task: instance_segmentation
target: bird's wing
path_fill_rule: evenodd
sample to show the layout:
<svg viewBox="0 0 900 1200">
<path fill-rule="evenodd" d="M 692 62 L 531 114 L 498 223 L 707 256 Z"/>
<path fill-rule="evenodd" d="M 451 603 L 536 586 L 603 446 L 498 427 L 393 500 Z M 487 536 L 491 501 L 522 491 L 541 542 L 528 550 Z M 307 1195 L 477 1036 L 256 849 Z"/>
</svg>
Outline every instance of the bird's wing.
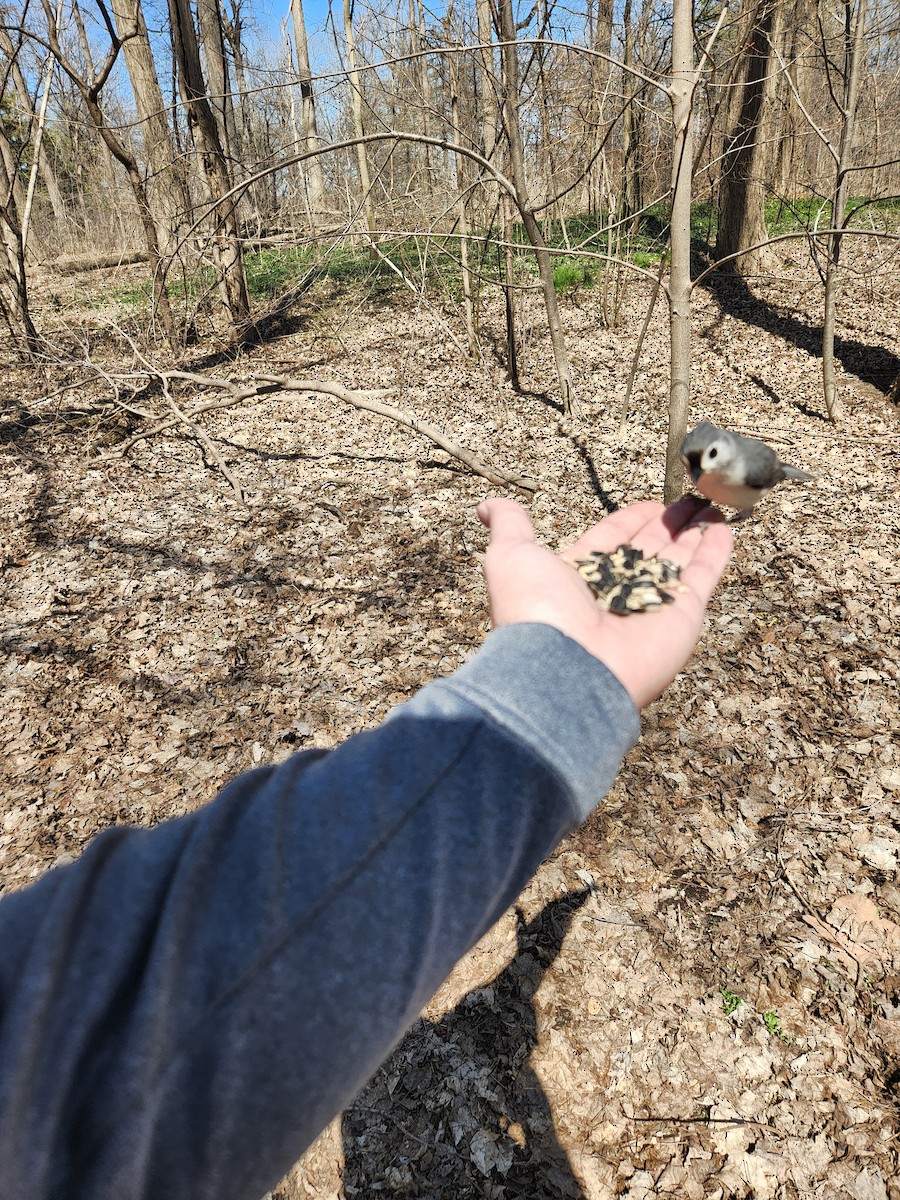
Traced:
<svg viewBox="0 0 900 1200">
<path fill-rule="evenodd" d="M 755 439 L 745 438 L 742 447 L 746 475 L 745 482 L 750 488 L 769 488 L 781 478 L 778 473 L 779 465 L 777 456 L 773 450 L 764 443 Z"/>
</svg>

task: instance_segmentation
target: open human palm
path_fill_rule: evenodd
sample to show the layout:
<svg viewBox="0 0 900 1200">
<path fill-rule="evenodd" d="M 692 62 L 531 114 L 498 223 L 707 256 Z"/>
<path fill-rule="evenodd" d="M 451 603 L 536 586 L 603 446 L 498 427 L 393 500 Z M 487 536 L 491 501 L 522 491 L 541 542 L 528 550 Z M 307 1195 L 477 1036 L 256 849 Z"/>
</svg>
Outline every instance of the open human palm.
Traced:
<svg viewBox="0 0 900 1200">
<path fill-rule="evenodd" d="M 484 566 L 494 626 L 525 622 L 541 622 L 557 627 L 599 659 L 615 674 L 640 709 L 659 696 L 687 662 L 699 638 L 706 606 L 730 556 L 733 538 L 721 514 L 690 496 L 667 508 L 654 502 L 638 503 L 618 511 L 591 528 L 560 556 L 536 542 L 530 517 L 518 502 L 501 498 L 490 498 L 477 507 L 480 520 L 490 529 L 491 536 Z M 646 558 L 658 555 L 681 565 L 680 587 L 674 591 L 674 601 L 650 612 L 624 617 L 603 610 L 570 562 L 593 551 L 610 551 L 624 543 L 638 547 Z"/>
</svg>

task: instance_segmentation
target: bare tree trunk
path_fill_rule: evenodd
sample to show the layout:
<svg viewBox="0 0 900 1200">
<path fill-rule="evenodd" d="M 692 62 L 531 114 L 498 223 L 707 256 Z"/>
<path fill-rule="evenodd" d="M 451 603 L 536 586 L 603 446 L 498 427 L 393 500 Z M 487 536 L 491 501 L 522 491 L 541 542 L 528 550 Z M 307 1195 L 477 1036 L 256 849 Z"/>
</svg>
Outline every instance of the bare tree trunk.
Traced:
<svg viewBox="0 0 900 1200">
<path fill-rule="evenodd" d="M 47 24 L 48 43 L 60 67 L 69 77 L 77 89 L 99 136 L 117 162 L 123 166 L 136 203 L 144 234 L 145 242 L 152 266 L 152 283 L 156 307 L 168 340 L 173 347 L 180 341 L 164 283 L 164 259 L 161 249 L 155 218 L 140 169 L 135 158 L 107 124 L 100 100 L 102 88 L 112 71 L 122 44 L 109 21 L 106 28 L 112 43 L 105 61 L 99 72 L 92 71 L 92 82 L 85 80 L 65 53 L 56 34 L 54 16 L 48 0 L 41 0 Z"/>
<path fill-rule="evenodd" d="M 537 63 L 537 88 L 540 118 L 539 135 L 541 157 L 545 160 L 541 165 L 542 189 L 541 203 L 550 198 L 565 183 L 556 152 L 557 142 L 553 128 L 553 110 L 548 81 L 554 74 L 552 58 L 548 56 L 548 47 L 542 44 L 535 47 L 535 55 Z M 546 0 L 536 0 L 536 12 L 538 20 L 538 38 L 550 38 L 549 15 Z M 552 238 L 551 231 L 554 214 L 564 228 L 565 223 L 563 207 L 557 202 L 544 210 L 546 236 Z M 564 156 L 563 162 L 568 162 L 568 156 Z"/>
<path fill-rule="evenodd" d="M 587 208 L 593 212 L 598 211 L 601 206 L 601 200 L 603 167 L 598 158 L 606 135 L 605 124 L 608 119 L 607 104 L 611 78 L 611 54 L 613 19 L 613 8 L 611 0 L 598 0 L 595 17 L 593 2 L 588 6 L 589 42 L 591 48 L 604 57 L 590 56 L 590 95 L 588 103 L 588 142 L 590 167 L 588 178 Z M 630 0 L 626 0 L 626 13 L 630 15 Z"/>
<path fill-rule="evenodd" d="M 504 289 L 507 359 L 508 373 L 511 385 L 515 391 L 520 391 L 520 382 L 518 369 L 514 267 L 513 236 L 511 201 L 507 193 L 503 192 L 500 199 L 504 245 L 504 272 Z"/>
<path fill-rule="evenodd" d="M 480 120 L 471 136 L 485 158 L 490 161 L 495 153 L 499 129 L 499 111 L 493 43 L 493 27 L 491 13 L 491 0 L 475 0 L 478 37 L 481 48 L 476 58 L 476 75 L 481 104 Z M 496 218 L 497 189 L 489 177 L 485 177 L 482 186 L 485 214 L 482 220 L 484 225 L 490 226 Z"/>
<path fill-rule="evenodd" d="M 836 166 L 832 206 L 832 226 L 835 232 L 831 234 L 825 283 L 822 349 L 824 397 L 829 418 L 834 424 L 838 421 L 841 411 L 834 370 L 834 342 L 836 310 L 841 275 L 840 266 L 842 231 L 846 225 L 846 209 L 848 177 L 854 134 L 866 16 L 866 0 L 858 0 L 854 23 L 853 0 L 844 0 L 844 89 L 841 107 L 842 126 Z"/>
<path fill-rule="evenodd" d="M 222 16 L 218 0 L 197 0 L 196 7 L 207 77 L 209 102 L 215 118 L 219 141 L 233 181 L 238 182 L 240 143 L 236 128 L 231 88 L 229 80 L 222 25 Z"/>
<path fill-rule="evenodd" d="M 413 56 L 412 68 L 417 77 L 417 88 L 422 102 L 421 129 L 426 136 L 431 136 L 433 124 L 433 100 L 426 55 L 422 53 L 425 29 L 424 14 L 420 0 L 409 0 L 408 10 L 409 14 L 410 49 Z M 437 158 L 437 149 L 431 146 L 423 146 L 429 187 Z"/>
<path fill-rule="evenodd" d="M 24 256 L 21 245 L 21 236 L 9 225 L 6 214 L 2 213 L 0 219 L 4 251 L 3 258 L 0 262 L 0 313 L 7 328 L 12 346 L 16 354 L 23 358 L 31 358 L 39 347 L 40 339 L 30 313 L 25 275 Z"/>
<path fill-rule="evenodd" d="M 223 17 L 223 32 L 233 55 L 239 101 L 240 123 L 240 135 L 235 134 L 234 160 L 237 165 L 258 163 L 267 153 L 260 127 L 254 93 L 248 78 L 247 65 L 243 42 L 243 18 L 241 12 L 241 0 L 232 0 L 230 19 Z M 257 220 L 264 223 L 278 212 L 278 198 L 274 171 L 265 174 L 248 189 L 254 205 Z"/>
<path fill-rule="evenodd" d="M 166 255 L 174 252 L 180 232 L 189 223 L 192 205 L 184 171 L 174 145 L 172 131 L 166 116 L 166 105 L 161 90 L 140 0 L 110 0 L 143 133 L 147 176 L 151 181 L 148 187 L 154 222 L 157 226 L 161 252 Z"/>
<path fill-rule="evenodd" d="M 62 230 L 66 221 L 66 208 L 55 173 L 42 142 L 37 151 L 37 165 L 47 193 L 57 227 Z M 16 95 L 23 112 L 33 112 L 33 100 L 18 60 L 18 50 L 14 45 L 8 31 L 4 28 L 0 28 L 0 49 L 8 57 L 11 75 Z"/>
<path fill-rule="evenodd" d="M 354 135 L 360 140 L 364 135 L 361 83 L 357 65 L 356 45 L 352 21 L 351 0 L 343 0 L 344 29 L 349 69 L 348 75 L 351 91 L 351 101 Z M 356 146 L 357 164 L 361 189 L 366 239 L 372 242 L 376 224 L 366 146 L 359 140 Z"/>
<path fill-rule="evenodd" d="M 478 37 L 481 48 L 477 60 L 477 69 L 481 102 L 481 134 L 480 143 L 484 156 L 490 160 L 495 148 L 499 129 L 495 66 L 493 44 L 493 29 L 490 0 L 476 0 L 476 13 Z"/>
<path fill-rule="evenodd" d="M 80 45 L 86 70 L 85 78 L 90 84 L 96 77 L 96 72 L 91 45 L 84 24 L 78 0 L 70 0 L 71 13 L 76 25 Z M 103 172 L 108 190 L 107 207 L 113 207 L 117 186 L 115 160 L 106 144 L 100 138 L 99 149 L 104 168 Z M 125 228 L 120 216 L 119 224 L 120 232 Z"/>
<path fill-rule="evenodd" d="M 5 153 L 0 163 L 0 237 L 2 241 L 2 254 L 0 258 L 0 315 L 7 327 L 14 350 L 24 358 L 30 358 L 38 348 L 40 340 L 30 314 L 25 266 L 24 246 L 13 184 L 15 177 L 9 175 L 6 165 L 7 156 Z M 8 148 L 6 132 L 0 126 L 0 141 Z M 15 155 L 10 155 L 16 167 Z"/>
<path fill-rule="evenodd" d="M 670 389 L 668 438 L 664 492 L 665 503 L 671 504 L 682 494 L 684 475 L 679 450 L 686 432 L 691 393 L 691 288 L 690 265 L 690 214 L 693 155 L 692 106 L 694 88 L 693 65 L 693 0 L 674 0 L 671 83 L 669 89 L 674 128 L 672 172 L 671 259 L 669 289 L 670 321 Z"/>
<path fill-rule="evenodd" d="M 180 88 L 187 114 L 188 124 L 198 152 L 202 169 L 214 208 L 213 214 L 214 228 L 213 255 L 222 296 L 229 313 L 232 337 L 237 343 L 245 340 L 249 334 L 250 304 L 245 275 L 235 197 L 230 195 L 231 179 L 219 140 L 214 116 L 208 98 L 200 64 L 199 50 L 189 0 L 169 0 L 173 45 L 178 63 Z"/>
<path fill-rule="evenodd" d="M 803 122 L 801 107 L 809 93 L 809 69 L 805 62 L 809 47 L 813 41 L 816 15 L 815 0 L 793 0 L 783 24 L 781 38 L 785 70 L 779 70 L 776 88 L 780 101 L 780 122 L 774 138 L 773 184 L 780 197 L 794 198 L 803 179 L 805 163 L 805 148 L 802 134 Z M 787 77 L 787 70 L 792 74 L 794 88 Z"/>
<path fill-rule="evenodd" d="M 46 116 L 55 64 L 51 54 L 47 65 L 43 85 L 43 91 L 39 108 L 36 117 L 36 127 L 33 134 L 32 142 L 34 158 L 29 176 L 28 186 L 21 221 L 21 236 L 23 256 L 27 250 L 28 238 L 40 157 L 43 146 L 43 138 L 46 122 Z M 57 10 L 57 31 L 58 31 L 61 6 Z"/>
<path fill-rule="evenodd" d="M 469 167 L 464 155 L 456 155 L 455 159 L 452 185 L 457 194 L 457 216 L 460 233 L 460 260 L 468 350 L 476 358 L 479 352 L 473 297 L 473 283 L 469 263 L 469 235 L 466 193 L 464 182 Z M 452 140 L 457 143 L 462 140 L 459 106 L 459 66 L 457 54 L 449 54 L 450 116 Z M 453 5 L 451 0 L 445 22 L 447 44 L 451 39 L 451 27 L 453 16 Z"/>
<path fill-rule="evenodd" d="M 5 129 L 0 122 L 0 153 L 2 192 L 0 199 L 4 208 L 15 214 L 15 228 L 21 232 L 19 214 L 25 210 L 26 195 L 21 176 L 21 150 L 14 149 L 10 142 Z M 46 248 L 39 238 L 32 232 L 31 239 L 31 255 L 39 260 L 45 256 Z"/>
<path fill-rule="evenodd" d="M 766 241 L 764 159 L 767 148 L 767 126 L 774 80 L 772 40 L 775 35 L 779 0 L 759 0 L 750 18 L 743 59 L 743 78 L 735 93 L 735 110 L 725 144 L 719 188 L 716 257 L 720 260 L 736 254 L 743 247 L 755 246 Z M 726 268 L 748 274 L 756 273 L 764 267 L 765 251 L 758 249 L 730 260 Z"/>
<path fill-rule="evenodd" d="M 509 147 L 510 169 L 516 192 L 516 202 L 538 266 L 564 414 L 568 416 L 581 416 L 561 324 L 557 294 L 555 289 L 551 259 L 530 199 L 518 110 L 519 96 L 518 66 L 515 41 L 516 33 L 511 0 L 500 0 L 500 37 L 502 42 L 503 88 L 502 117 Z"/>
<path fill-rule="evenodd" d="M 318 133 L 315 97 L 312 82 L 307 35 L 302 4 L 302 0 L 290 0 L 301 100 L 302 144 L 305 151 L 314 153 L 321 145 Z M 313 219 L 323 211 L 325 191 L 321 160 L 317 155 L 309 159 L 306 166 L 309 191 L 308 196 L 308 206 Z"/>
<path fill-rule="evenodd" d="M 632 16 L 632 0 L 625 0 L 623 12 L 623 59 L 622 84 L 623 104 L 622 129 L 622 167 L 623 215 L 630 218 L 631 231 L 636 233 L 643 204 L 642 195 L 643 183 L 639 167 L 638 153 L 640 141 L 640 114 L 638 106 L 639 89 L 632 71 L 634 64 L 634 28 Z"/>
</svg>

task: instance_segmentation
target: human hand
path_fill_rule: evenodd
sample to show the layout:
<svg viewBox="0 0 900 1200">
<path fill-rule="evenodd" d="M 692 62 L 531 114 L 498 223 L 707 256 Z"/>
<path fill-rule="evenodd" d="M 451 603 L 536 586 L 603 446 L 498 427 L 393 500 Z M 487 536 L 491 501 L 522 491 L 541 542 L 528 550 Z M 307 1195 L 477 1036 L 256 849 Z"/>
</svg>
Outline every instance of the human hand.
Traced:
<svg viewBox="0 0 900 1200">
<path fill-rule="evenodd" d="M 669 508 L 653 502 L 638 503 L 616 512 L 591 528 L 563 554 L 570 560 L 588 556 L 592 550 L 611 551 L 624 542 L 638 547 L 646 558 L 656 555 L 680 564 L 683 591 L 673 590 L 674 601 L 650 612 L 624 617 L 601 610 L 587 585 L 564 558 L 537 544 L 529 515 L 515 500 L 488 498 L 477 507 L 478 517 L 492 532 L 484 566 L 494 627 L 521 622 L 544 622 L 562 631 L 603 662 L 617 676 L 639 709 L 658 697 L 687 662 L 699 638 L 706 606 L 730 556 L 733 539 L 721 513 L 693 497 L 685 497 Z"/>
</svg>

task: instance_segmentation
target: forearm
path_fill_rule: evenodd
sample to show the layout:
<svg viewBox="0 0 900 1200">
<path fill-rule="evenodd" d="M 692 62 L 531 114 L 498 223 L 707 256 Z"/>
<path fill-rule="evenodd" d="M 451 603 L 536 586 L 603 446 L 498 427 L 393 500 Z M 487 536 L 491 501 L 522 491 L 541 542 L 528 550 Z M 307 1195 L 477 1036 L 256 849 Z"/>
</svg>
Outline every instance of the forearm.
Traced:
<svg viewBox="0 0 900 1200">
<path fill-rule="evenodd" d="M 95 841 L 80 861 L 0 904 L 0 1195 L 89 1197 L 252 1198 L 264 1192 L 371 1074 L 455 963 L 511 902 L 542 859 L 604 793 L 637 730 L 637 714 L 617 683 L 582 650 L 547 626 L 498 630 L 475 659 L 452 678 L 430 686 L 376 730 L 359 735 L 327 755 L 299 755 L 279 767 L 243 775 L 202 811 L 151 831 L 114 830 Z"/>
</svg>

